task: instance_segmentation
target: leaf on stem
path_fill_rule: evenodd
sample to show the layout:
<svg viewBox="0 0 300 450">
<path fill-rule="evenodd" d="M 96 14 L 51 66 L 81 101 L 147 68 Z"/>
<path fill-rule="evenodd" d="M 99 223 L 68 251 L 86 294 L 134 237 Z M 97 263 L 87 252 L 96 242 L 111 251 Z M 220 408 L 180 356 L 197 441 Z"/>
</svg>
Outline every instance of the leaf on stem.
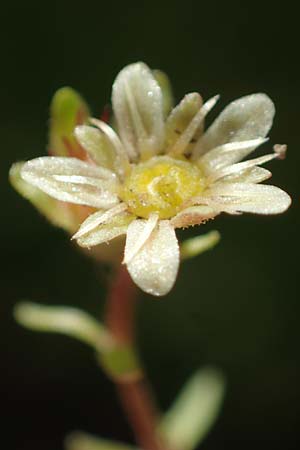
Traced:
<svg viewBox="0 0 300 450">
<path fill-rule="evenodd" d="M 77 339 L 93 347 L 99 352 L 107 351 L 112 345 L 112 339 L 109 333 L 104 326 L 88 314 L 83 311 L 72 307 L 58 306 L 46 306 L 28 302 L 20 302 L 15 307 L 14 312 L 14 316 L 17 322 L 25 327 L 36 331 L 61 333 Z"/>
<path fill-rule="evenodd" d="M 206 368 L 199 371 L 190 378 L 169 410 L 164 416 L 160 424 L 160 431 L 168 443 L 170 448 L 175 448 L 187 450 L 192 450 L 203 440 L 215 422 L 219 413 L 223 400 L 225 388 L 225 381 L 222 373 L 212 368 Z"/>
<path fill-rule="evenodd" d="M 65 449 L 68 450 L 137 450 L 137 447 L 127 445 L 119 442 L 113 441 L 106 439 L 99 438 L 83 432 L 77 431 L 79 432 L 74 432 L 67 436 L 65 442 Z"/>
<path fill-rule="evenodd" d="M 188 239 L 183 242 L 180 247 L 180 254 L 181 260 L 188 259 L 197 256 L 202 253 L 213 248 L 219 242 L 221 237 L 219 231 L 212 231 L 203 235 L 194 237 L 195 238 Z"/>
</svg>

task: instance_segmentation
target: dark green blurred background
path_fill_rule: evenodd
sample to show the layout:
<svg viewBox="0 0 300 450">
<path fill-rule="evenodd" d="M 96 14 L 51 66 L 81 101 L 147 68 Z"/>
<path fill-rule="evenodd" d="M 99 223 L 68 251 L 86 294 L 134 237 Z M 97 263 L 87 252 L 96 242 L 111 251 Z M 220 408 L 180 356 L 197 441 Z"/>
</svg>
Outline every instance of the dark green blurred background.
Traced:
<svg viewBox="0 0 300 450">
<path fill-rule="evenodd" d="M 292 208 L 283 216 L 267 217 L 245 215 L 241 217 L 223 216 L 205 226 L 184 232 L 185 237 L 218 228 L 223 239 L 215 250 L 183 265 L 175 288 L 169 296 L 160 300 L 141 295 L 139 306 L 139 326 L 140 350 L 162 407 L 166 408 L 182 384 L 193 371 L 205 364 L 215 364 L 224 370 L 228 379 L 228 390 L 223 412 L 217 425 L 201 447 L 205 450 L 230 449 L 299 448 L 300 422 L 299 239 L 299 200 L 300 80 L 298 11 L 292 8 L 292 2 L 227 2 L 121 2 L 28 1 L 20 3 L 6 2 L 1 7 L 1 175 L 1 248 L 2 270 L 0 315 L 1 319 L 0 353 L 2 366 L 0 387 L 2 417 L 1 446 L 6 434 L 9 441 L 3 449 L 62 450 L 63 437 L 68 432 L 78 428 L 106 437 L 132 442 L 132 436 L 117 402 L 112 386 L 95 367 L 92 351 L 81 344 L 60 336 L 35 334 L 16 325 L 12 318 L 12 308 L 18 299 L 26 298 L 43 303 L 76 305 L 96 314 L 102 313 L 105 290 L 104 274 L 72 246 L 63 232 L 53 228 L 24 200 L 17 195 L 7 183 L 7 173 L 12 162 L 41 155 L 46 151 L 48 108 L 53 91 L 64 85 L 72 86 L 84 95 L 98 116 L 109 99 L 111 84 L 118 71 L 128 63 L 143 60 L 153 68 L 161 68 L 171 76 L 177 101 L 187 92 L 200 91 L 206 99 L 219 92 L 222 96 L 213 117 L 230 101 L 243 95 L 259 91 L 266 92 L 275 102 L 277 114 L 271 137 L 271 143 L 287 143 L 289 148 L 287 161 L 270 163 L 274 182 L 293 196 Z"/>
</svg>

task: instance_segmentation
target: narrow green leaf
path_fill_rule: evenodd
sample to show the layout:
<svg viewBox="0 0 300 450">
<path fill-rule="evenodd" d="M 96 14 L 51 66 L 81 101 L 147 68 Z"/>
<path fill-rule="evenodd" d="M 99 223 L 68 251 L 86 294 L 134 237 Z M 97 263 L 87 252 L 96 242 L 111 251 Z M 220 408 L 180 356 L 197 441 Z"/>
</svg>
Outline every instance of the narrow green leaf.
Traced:
<svg viewBox="0 0 300 450">
<path fill-rule="evenodd" d="M 137 450 L 137 448 L 133 446 L 127 445 L 119 442 L 113 441 L 106 439 L 98 438 L 83 432 L 74 432 L 67 436 L 65 442 L 65 446 L 66 450 Z"/>
<path fill-rule="evenodd" d="M 177 448 L 183 450 L 192 450 L 203 440 L 215 422 L 220 410 L 222 404 L 225 388 L 225 381 L 223 375 L 217 370 L 210 368 L 205 368 L 196 373 L 187 383 L 179 394 L 173 405 L 163 418 L 160 425 L 160 430 L 163 436 L 166 440 L 171 448 Z"/>
<path fill-rule="evenodd" d="M 88 314 L 83 311 L 72 307 L 56 306 L 46 306 L 28 302 L 20 302 L 15 307 L 14 312 L 14 316 L 17 322 L 27 328 L 37 331 L 61 333 L 75 338 L 95 348 L 98 352 L 107 351 L 112 345 L 112 339 L 109 333 L 103 325 Z"/>
<path fill-rule="evenodd" d="M 80 95 L 76 91 L 69 87 L 63 87 L 56 92 L 52 100 L 50 108 L 50 123 L 49 146 L 49 153 L 58 156 L 77 156 L 82 152 L 73 134 L 75 127 L 85 123 L 90 115 L 89 109 L 86 103 Z"/>
<path fill-rule="evenodd" d="M 112 441 L 109 439 L 104 439 L 85 433 L 81 431 L 75 431 L 68 435 L 65 440 L 65 446 L 66 450 L 136 450 L 138 448 L 130 445 L 124 444 L 122 442 Z"/>
<path fill-rule="evenodd" d="M 28 183 L 21 178 L 20 173 L 24 162 L 19 162 L 12 165 L 9 174 L 9 178 L 12 185 L 17 192 L 32 203 L 38 210 L 41 213 L 54 225 L 62 228 L 72 234 L 78 226 L 78 220 L 67 206 L 47 195 L 37 188 Z"/>
<path fill-rule="evenodd" d="M 180 254 L 181 260 L 188 259 L 197 256 L 202 253 L 213 248 L 219 242 L 221 237 L 219 231 L 211 231 L 204 235 L 199 236 L 185 240 L 180 247 Z"/>
<path fill-rule="evenodd" d="M 66 450 L 136 450 L 138 448 L 130 445 L 124 444 L 122 442 L 112 441 L 109 439 L 104 439 L 97 437 L 91 435 L 80 431 L 76 431 L 68 435 L 65 440 L 65 446 Z"/>
</svg>

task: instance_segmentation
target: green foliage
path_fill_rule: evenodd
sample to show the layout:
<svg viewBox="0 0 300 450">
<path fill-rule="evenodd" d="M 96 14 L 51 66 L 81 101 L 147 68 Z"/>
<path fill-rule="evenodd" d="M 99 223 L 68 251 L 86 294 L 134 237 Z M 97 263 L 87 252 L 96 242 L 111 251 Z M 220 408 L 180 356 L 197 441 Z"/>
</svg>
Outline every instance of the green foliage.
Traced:
<svg viewBox="0 0 300 450">
<path fill-rule="evenodd" d="M 98 438 L 86 433 L 80 432 L 75 432 L 66 437 L 65 446 L 66 450 L 137 450 L 137 448 L 133 446 L 126 445 L 122 443 L 105 439 Z"/>
<path fill-rule="evenodd" d="M 221 237 L 219 231 L 212 231 L 203 235 L 188 239 L 183 242 L 180 247 L 180 252 L 181 260 L 188 259 L 199 255 L 204 252 L 213 248 L 219 242 Z"/>
<path fill-rule="evenodd" d="M 140 365 L 134 348 L 126 345 L 121 345 L 115 341 L 105 326 L 88 314 L 83 311 L 73 307 L 40 305 L 29 302 L 20 302 L 15 306 L 14 315 L 17 322 L 25 327 L 36 331 L 60 333 L 77 339 L 93 347 L 97 353 L 97 357 L 102 368 L 112 377 L 116 379 L 135 376 L 140 373 Z"/>
<path fill-rule="evenodd" d="M 15 307 L 14 312 L 14 316 L 17 322 L 25 327 L 36 331 L 61 333 L 75 338 L 93 347 L 98 351 L 105 351 L 113 345 L 113 341 L 109 333 L 103 325 L 88 314 L 76 308 L 60 306 L 46 306 L 28 302 L 20 302 Z"/>
<path fill-rule="evenodd" d="M 169 410 L 162 419 L 160 426 L 160 431 L 168 443 L 170 448 L 177 448 L 183 450 L 192 450 L 198 446 L 202 441 L 214 424 L 219 413 L 222 404 L 225 388 L 225 381 L 223 375 L 215 369 L 210 368 L 206 368 L 199 371 L 190 378 Z"/>
</svg>

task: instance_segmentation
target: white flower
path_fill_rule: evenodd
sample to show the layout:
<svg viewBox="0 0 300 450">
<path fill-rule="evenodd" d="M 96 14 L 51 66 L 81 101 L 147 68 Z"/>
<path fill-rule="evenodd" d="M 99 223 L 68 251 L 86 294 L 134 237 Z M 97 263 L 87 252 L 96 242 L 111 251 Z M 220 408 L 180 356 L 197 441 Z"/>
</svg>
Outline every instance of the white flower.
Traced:
<svg viewBox="0 0 300 450">
<path fill-rule="evenodd" d="M 73 237 L 82 247 L 91 247 L 110 240 L 123 234 L 127 234 L 124 261 L 135 283 L 143 290 L 153 295 L 160 296 L 169 292 L 175 281 L 180 260 L 179 248 L 174 229 L 200 224 L 222 212 L 237 214 L 244 212 L 264 214 L 276 214 L 285 211 L 290 205 L 290 196 L 275 186 L 257 184 L 271 177 L 271 173 L 259 165 L 283 155 L 286 146 L 275 146 L 275 153 L 242 162 L 255 148 L 264 143 L 271 127 L 275 111 L 272 101 L 264 94 L 249 95 L 229 104 L 207 131 L 203 132 L 204 119 L 219 97 L 214 97 L 203 104 L 199 93 L 187 94 L 165 119 L 163 93 L 153 74 L 145 64 L 137 63 L 125 67 L 118 75 L 113 85 L 112 104 L 117 126 L 117 132 L 104 122 L 91 118 L 92 126 L 84 125 L 76 127 L 74 135 L 90 156 L 90 163 L 69 157 L 40 157 L 24 164 L 21 174 L 23 179 L 58 200 L 94 207 L 99 209 L 87 218 Z"/>
</svg>

